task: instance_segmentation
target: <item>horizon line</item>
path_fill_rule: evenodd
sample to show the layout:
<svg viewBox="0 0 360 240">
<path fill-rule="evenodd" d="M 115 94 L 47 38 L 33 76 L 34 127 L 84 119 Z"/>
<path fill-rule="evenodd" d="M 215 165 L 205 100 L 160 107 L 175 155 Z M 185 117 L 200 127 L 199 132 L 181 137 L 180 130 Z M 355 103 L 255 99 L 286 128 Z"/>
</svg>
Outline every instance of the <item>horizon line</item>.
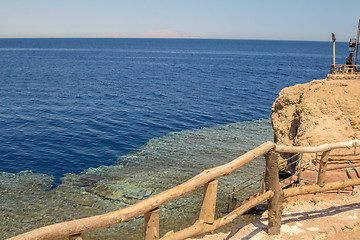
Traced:
<svg viewBox="0 0 360 240">
<path fill-rule="evenodd" d="M 273 39 L 251 38 L 218 38 L 196 37 L 188 37 L 190 38 L 182 37 L 88 37 L 63 37 L 59 36 L 55 37 L 1 37 L 0 35 L 0 39 L 167 39 L 182 40 L 180 39 L 187 40 L 243 40 L 274 41 L 288 41 L 319 42 L 332 42 L 332 40 L 331 39 L 327 40 L 309 40 L 289 39 Z M 338 42 L 342 42 L 347 43 L 346 41 L 335 41 Z"/>
</svg>

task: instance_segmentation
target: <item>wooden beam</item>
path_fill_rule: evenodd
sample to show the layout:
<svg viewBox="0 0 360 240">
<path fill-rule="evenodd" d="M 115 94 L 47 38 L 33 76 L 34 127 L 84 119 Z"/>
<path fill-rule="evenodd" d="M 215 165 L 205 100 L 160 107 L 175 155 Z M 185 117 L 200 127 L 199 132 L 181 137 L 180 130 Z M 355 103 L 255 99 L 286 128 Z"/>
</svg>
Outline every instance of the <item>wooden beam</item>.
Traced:
<svg viewBox="0 0 360 240">
<path fill-rule="evenodd" d="M 199 221 L 203 220 L 206 223 L 211 224 L 214 222 L 216 205 L 217 191 L 218 184 L 218 180 L 213 180 L 205 185 L 204 188 L 204 196 L 202 204 L 202 207 L 200 212 Z"/>
<path fill-rule="evenodd" d="M 144 232 L 145 238 L 143 239 L 148 240 L 158 240 L 159 238 L 159 215 L 160 209 L 158 208 L 155 209 L 150 211 L 144 214 L 145 216 L 145 230 Z"/>
<path fill-rule="evenodd" d="M 213 224 L 207 224 L 202 221 L 198 221 L 193 225 L 187 228 L 180 231 L 176 232 L 171 231 L 165 234 L 160 240 L 181 240 L 193 237 L 209 232 L 214 231 L 234 221 L 237 217 L 241 215 L 250 209 L 264 202 L 275 195 L 272 191 L 268 191 L 261 195 L 235 209 L 235 210 L 223 217 L 215 220 Z"/>
<path fill-rule="evenodd" d="M 336 143 L 326 144 L 314 147 L 309 147 L 293 146 L 275 145 L 275 151 L 278 152 L 286 152 L 293 153 L 297 152 L 306 153 L 312 153 L 328 151 L 333 149 L 342 148 L 349 148 L 349 149 L 356 146 L 360 146 L 360 140 L 355 140 L 351 141 L 345 142 L 340 142 Z"/>
<path fill-rule="evenodd" d="M 237 217 L 244 213 L 248 210 L 273 197 L 274 193 L 272 191 L 268 191 L 261 195 L 241 206 L 222 218 L 215 220 L 213 224 L 206 224 L 202 221 L 198 221 L 190 227 L 177 232 L 171 231 L 164 235 L 160 240 L 180 240 L 188 238 L 197 236 L 201 234 L 213 231 L 217 229 L 226 225 L 231 222 Z M 352 179 L 341 181 L 328 183 L 323 187 L 316 185 L 312 185 L 283 190 L 284 197 L 290 197 L 300 195 L 311 194 L 340 189 L 356 185 L 360 185 L 360 178 Z"/>
<path fill-rule="evenodd" d="M 325 185 L 326 177 L 326 173 L 327 169 L 328 159 L 330 152 L 330 150 L 323 152 L 321 157 L 320 162 L 319 171 L 318 180 L 317 184 L 321 187 L 323 187 Z"/>
<path fill-rule="evenodd" d="M 266 190 L 274 192 L 274 196 L 268 200 L 268 235 L 276 235 L 280 234 L 281 222 L 281 218 L 283 210 L 283 206 L 284 194 L 280 186 L 279 177 L 279 169 L 278 160 L 277 156 L 274 151 L 269 151 L 266 155 L 266 174 L 265 176 Z"/>
<path fill-rule="evenodd" d="M 348 188 L 346 187 L 351 187 L 356 185 L 360 185 L 360 178 L 356 178 L 354 179 L 349 179 L 341 181 L 334 182 L 328 183 L 321 187 L 318 185 L 311 185 L 295 188 L 289 189 L 285 189 L 283 190 L 285 199 L 287 197 L 291 197 L 301 195 L 312 194 L 317 193 L 334 190 Z"/>
</svg>

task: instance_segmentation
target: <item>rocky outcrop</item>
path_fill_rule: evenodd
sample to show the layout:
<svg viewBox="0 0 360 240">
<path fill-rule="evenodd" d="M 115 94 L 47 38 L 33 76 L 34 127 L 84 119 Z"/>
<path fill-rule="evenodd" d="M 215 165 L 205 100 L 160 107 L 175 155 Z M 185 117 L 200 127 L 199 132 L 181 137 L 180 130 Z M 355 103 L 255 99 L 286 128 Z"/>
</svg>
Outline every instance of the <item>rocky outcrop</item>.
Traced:
<svg viewBox="0 0 360 240">
<path fill-rule="evenodd" d="M 272 109 L 272 123 L 274 131 L 274 139 L 275 143 L 279 144 L 299 146 L 314 146 L 334 142 L 342 142 L 360 138 L 360 79 L 352 80 L 336 80 L 325 79 L 321 80 L 315 80 L 309 83 L 292 86 L 284 89 L 279 93 L 279 96 L 274 103 Z"/>
</svg>

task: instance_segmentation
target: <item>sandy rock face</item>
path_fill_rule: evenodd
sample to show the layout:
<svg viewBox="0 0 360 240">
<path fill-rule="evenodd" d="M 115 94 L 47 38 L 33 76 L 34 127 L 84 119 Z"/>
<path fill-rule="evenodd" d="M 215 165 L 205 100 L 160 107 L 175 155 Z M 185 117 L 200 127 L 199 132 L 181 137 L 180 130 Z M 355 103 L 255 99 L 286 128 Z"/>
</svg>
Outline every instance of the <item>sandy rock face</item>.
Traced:
<svg viewBox="0 0 360 240">
<path fill-rule="evenodd" d="M 274 139 L 275 143 L 279 144 L 299 146 L 315 146 L 327 143 L 349 141 L 355 139 L 360 139 L 360 79 L 354 80 L 331 80 L 325 79 L 323 80 L 315 80 L 310 83 L 292 86 L 284 89 L 279 93 L 279 96 L 274 103 L 272 109 L 272 123 L 274 131 Z"/>
</svg>

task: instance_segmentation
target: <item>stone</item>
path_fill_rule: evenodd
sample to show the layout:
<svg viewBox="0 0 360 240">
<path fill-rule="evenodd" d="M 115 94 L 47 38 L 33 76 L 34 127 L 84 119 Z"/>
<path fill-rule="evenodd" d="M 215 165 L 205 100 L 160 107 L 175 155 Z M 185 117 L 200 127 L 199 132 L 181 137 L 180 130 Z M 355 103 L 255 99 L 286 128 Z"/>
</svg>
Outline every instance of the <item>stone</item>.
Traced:
<svg viewBox="0 0 360 240">
<path fill-rule="evenodd" d="M 360 194 L 360 186 L 354 186 L 354 187 L 351 193 L 352 196 L 359 196 Z"/>
</svg>

